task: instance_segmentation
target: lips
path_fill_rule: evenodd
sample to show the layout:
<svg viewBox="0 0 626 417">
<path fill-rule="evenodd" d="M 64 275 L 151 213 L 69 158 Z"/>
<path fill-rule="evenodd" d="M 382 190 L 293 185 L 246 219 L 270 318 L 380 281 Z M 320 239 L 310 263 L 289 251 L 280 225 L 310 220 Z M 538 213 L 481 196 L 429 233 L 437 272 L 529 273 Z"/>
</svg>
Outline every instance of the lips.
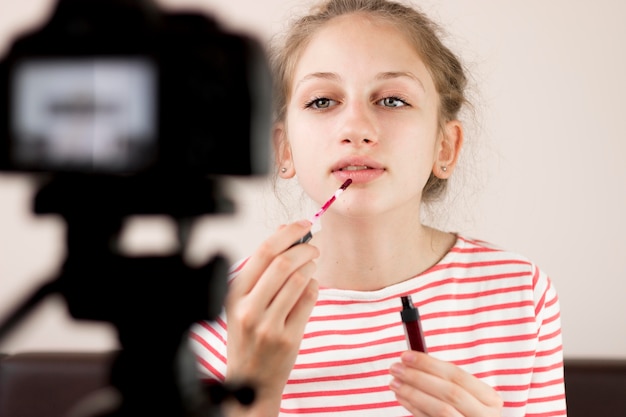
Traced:
<svg viewBox="0 0 626 417">
<path fill-rule="evenodd" d="M 383 165 L 370 158 L 352 156 L 354 157 L 345 158 L 336 163 L 332 168 L 333 175 L 340 181 L 344 181 L 347 179 L 351 179 L 356 184 L 363 184 L 375 180 L 384 174 L 386 170 Z"/>
<path fill-rule="evenodd" d="M 361 157 L 351 157 L 342 159 L 332 166 L 332 172 L 339 171 L 360 171 L 370 169 L 381 170 L 385 168 L 379 163 L 369 158 Z"/>
<path fill-rule="evenodd" d="M 358 166 L 350 165 L 352 166 L 347 166 L 340 169 L 340 171 L 356 171 L 370 169 L 370 167 L 362 165 Z"/>
</svg>

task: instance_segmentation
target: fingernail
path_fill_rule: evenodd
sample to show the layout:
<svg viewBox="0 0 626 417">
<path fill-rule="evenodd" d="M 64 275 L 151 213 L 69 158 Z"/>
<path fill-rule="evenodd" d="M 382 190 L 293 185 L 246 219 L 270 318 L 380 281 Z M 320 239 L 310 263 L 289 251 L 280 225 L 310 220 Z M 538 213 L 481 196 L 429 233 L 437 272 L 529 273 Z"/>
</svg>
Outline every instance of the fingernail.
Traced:
<svg viewBox="0 0 626 417">
<path fill-rule="evenodd" d="M 400 380 L 393 378 L 390 383 L 390 388 L 397 391 L 398 390 L 401 388 L 402 384 L 402 383 Z"/>
<path fill-rule="evenodd" d="M 402 360 L 405 362 L 414 362 L 417 358 L 417 353 L 414 351 L 407 351 L 402 354 Z"/>
<path fill-rule="evenodd" d="M 296 222 L 296 223 L 304 227 L 307 227 L 311 225 L 312 223 L 308 220 L 300 220 Z"/>
<path fill-rule="evenodd" d="M 404 367 L 402 364 L 398 363 L 394 363 L 391 367 L 390 369 L 390 373 L 393 375 L 398 376 L 402 375 L 404 372 Z"/>
</svg>

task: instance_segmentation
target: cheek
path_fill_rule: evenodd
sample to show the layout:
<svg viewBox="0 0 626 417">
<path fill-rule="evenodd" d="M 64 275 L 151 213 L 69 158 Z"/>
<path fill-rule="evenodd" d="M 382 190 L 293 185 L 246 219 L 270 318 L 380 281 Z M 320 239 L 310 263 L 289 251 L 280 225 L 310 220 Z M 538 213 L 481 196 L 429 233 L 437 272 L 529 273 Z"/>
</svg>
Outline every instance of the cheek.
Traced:
<svg viewBox="0 0 626 417">
<path fill-rule="evenodd" d="M 294 159 L 301 159 L 306 160 L 308 155 L 320 153 L 322 148 L 327 145 L 323 138 L 328 137 L 328 127 L 319 121 L 313 123 L 305 117 L 294 116 L 289 119 L 288 139 L 291 145 L 292 151 L 294 155 Z"/>
<path fill-rule="evenodd" d="M 313 146 L 308 146 L 309 142 L 303 141 L 296 141 L 292 143 L 292 156 L 294 165 L 297 170 L 301 170 L 306 169 L 313 166 L 320 161 L 320 151 Z"/>
<path fill-rule="evenodd" d="M 397 157 L 402 159 L 406 165 L 421 177 L 425 175 L 429 175 L 436 160 L 437 152 L 437 145 L 436 134 L 430 129 L 424 130 L 413 130 L 410 132 L 405 132 L 403 144 L 398 142 L 396 146 Z"/>
</svg>

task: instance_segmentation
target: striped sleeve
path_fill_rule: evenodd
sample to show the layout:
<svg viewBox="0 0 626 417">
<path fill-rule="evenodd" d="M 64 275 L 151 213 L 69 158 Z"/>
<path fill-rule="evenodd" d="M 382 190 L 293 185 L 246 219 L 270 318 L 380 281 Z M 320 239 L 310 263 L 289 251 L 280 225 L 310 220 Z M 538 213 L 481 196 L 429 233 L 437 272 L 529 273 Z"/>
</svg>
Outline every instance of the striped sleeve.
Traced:
<svg viewBox="0 0 626 417">
<path fill-rule="evenodd" d="M 529 390 L 526 417 L 541 417 L 566 416 L 566 405 L 564 388 L 562 339 L 560 309 L 558 296 L 552 280 L 535 266 L 533 278 L 533 287 L 535 296 L 536 312 L 536 317 L 538 332 L 537 338 L 538 342 Z"/>
<path fill-rule="evenodd" d="M 224 382 L 226 373 L 227 341 L 227 334 L 226 315 L 223 309 L 218 317 L 212 321 L 200 321 L 194 324 L 190 327 L 189 336 L 192 351 L 194 351 L 198 362 L 198 367 L 201 379 L 207 382 L 213 381 Z M 232 282 L 245 264 L 247 258 L 234 264 L 229 271 L 228 283 Z"/>
</svg>

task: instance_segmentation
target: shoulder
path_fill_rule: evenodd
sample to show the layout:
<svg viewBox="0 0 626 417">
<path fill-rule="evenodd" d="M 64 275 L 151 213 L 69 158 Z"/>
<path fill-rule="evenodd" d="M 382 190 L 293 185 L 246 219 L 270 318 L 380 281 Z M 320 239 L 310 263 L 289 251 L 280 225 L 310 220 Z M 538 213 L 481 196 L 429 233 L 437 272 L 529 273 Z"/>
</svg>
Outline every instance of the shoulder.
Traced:
<svg viewBox="0 0 626 417">
<path fill-rule="evenodd" d="M 515 251 L 509 250 L 491 242 L 459 234 L 455 246 L 450 250 L 455 254 L 454 258 L 472 264 L 479 265 L 483 267 L 488 268 L 503 274 L 509 274 L 524 279 L 535 291 L 543 292 L 552 285 L 548 274 L 543 270 L 534 262 L 525 255 Z"/>
<path fill-rule="evenodd" d="M 466 265 L 502 274 L 506 273 L 523 275 L 530 279 L 534 278 L 537 279 L 539 275 L 545 276 L 546 274 L 530 259 L 526 256 L 515 251 L 509 250 L 491 242 L 459 234 L 456 243 L 450 251 L 450 257 L 454 262 L 462 265 Z"/>
<path fill-rule="evenodd" d="M 457 234 L 457 239 L 450 252 L 459 256 L 463 256 L 470 259 L 474 258 L 481 259 L 479 258 L 508 261 L 524 264 L 533 264 L 532 261 L 522 254 L 509 250 L 491 242 L 467 236 L 468 235 Z"/>
</svg>

